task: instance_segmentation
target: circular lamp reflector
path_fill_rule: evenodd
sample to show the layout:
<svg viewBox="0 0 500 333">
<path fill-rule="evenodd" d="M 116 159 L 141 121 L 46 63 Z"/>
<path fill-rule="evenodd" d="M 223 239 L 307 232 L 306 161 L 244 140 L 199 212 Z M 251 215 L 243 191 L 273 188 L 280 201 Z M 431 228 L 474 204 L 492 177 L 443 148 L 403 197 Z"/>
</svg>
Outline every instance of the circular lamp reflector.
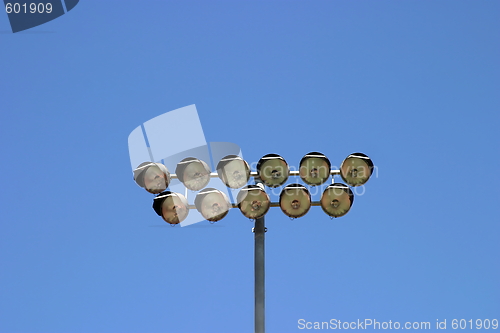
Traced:
<svg viewBox="0 0 500 333">
<path fill-rule="evenodd" d="M 270 207 L 270 199 L 267 193 L 260 187 L 256 185 L 248 185 L 241 189 L 237 196 L 238 207 L 244 216 L 250 219 L 257 219 L 263 217 L 268 211 Z"/>
<path fill-rule="evenodd" d="M 167 223 L 172 224 L 178 224 L 184 220 L 187 216 L 189 212 L 189 208 L 187 199 L 181 194 L 168 191 L 166 191 L 161 193 L 154 199 L 153 204 L 153 208 L 157 214 L 163 218 Z"/>
<path fill-rule="evenodd" d="M 263 182 L 266 186 L 273 187 L 277 187 L 283 185 L 289 177 L 289 167 L 287 163 L 284 158 L 279 155 L 275 154 L 267 154 L 260 159 L 257 165 L 257 170 L 259 177 Z"/>
<path fill-rule="evenodd" d="M 210 179 L 210 169 L 208 165 L 203 161 L 192 157 L 188 157 L 179 162 L 176 168 L 175 172 L 179 180 L 189 189 L 194 191 L 198 191 L 202 189 L 209 183 Z"/>
<path fill-rule="evenodd" d="M 279 201 L 280 207 L 284 214 L 292 218 L 297 218 L 305 215 L 309 210 L 311 206 L 311 197 L 309 192 L 306 187 L 300 184 L 288 184 L 281 192 Z"/>
<path fill-rule="evenodd" d="M 352 205 L 354 198 L 353 192 L 351 190 L 347 185 L 340 183 L 335 183 L 328 186 L 323 193 L 320 201 L 323 211 L 327 214 L 332 217 L 340 217 L 348 213 Z"/>
<path fill-rule="evenodd" d="M 228 155 L 219 161 L 217 168 L 217 172 L 219 177 L 223 182 L 227 186 L 234 189 L 240 188 L 244 186 L 248 181 L 250 177 L 250 169 L 248 163 L 239 156 L 235 155 Z"/>
<path fill-rule="evenodd" d="M 227 196 L 222 192 L 216 189 L 212 188 L 206 188 L 198 193 L 195 199 L 195 204 L 196 208 L 202 215 L 206 220 L 214 222 L 219 221 L 227 215 L 231 205 Z"/>
<path fill-rule="evenodd" d="M 166 190 L 169 185 L 170 181 L 170 174 L 168 170 L 164 165 L 160 163 L 148 162 L 144 162 L 139 165 L 134 171 L 134 179 L 136 183 L 150 193 L 155 194 L 161 193 Z"/>
<path fill-rule="evenodd" d="M 369 179 L 373 172 L 374 165 L 370 158 L 366 155 L 362 153 L 355 153 L 348 156 L 342 163 L 340 169 L 340 173 L 342 178 L 348 185 L 353 186 L 360 186 L 366 183 Z"/>
<path fill-rule="evenodd" d="M 301 178 L 306 184 L 314 186 L 323 184 L 330 176 L 330 172 L 331 164 L 327 157 L 321 153 L 315 152 L 311 152 L 303 157 L 300 162 L 299 174 Z"/>
</svg>

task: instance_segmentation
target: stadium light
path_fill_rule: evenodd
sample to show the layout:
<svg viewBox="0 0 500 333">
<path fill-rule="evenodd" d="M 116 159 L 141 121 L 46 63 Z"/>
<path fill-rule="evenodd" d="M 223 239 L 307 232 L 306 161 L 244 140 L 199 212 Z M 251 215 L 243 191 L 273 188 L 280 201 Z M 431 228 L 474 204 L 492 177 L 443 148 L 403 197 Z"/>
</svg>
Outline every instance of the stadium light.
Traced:
<svg viewBox="0 0 500 333">
<path fill-rule="evenodd" d="M 348 156 L 342 163 L 340 169 L 340 173 L 342 178 L 348 185 L 353 186 L 359 186 L 365 184 L 369 179 L 373 172 L 374 165 L 370 158 L 366 155 L 362 153 L 355 153 Z"/>
<path fill-rule="evenodd" d="M 257 185 L 248 185 L 239 191 L 237 198 L 238 206 L 240 210 L 244 216 L 250 219 L 257 219 L 263 217 L 268 211 L 270 207 L 270 199 L 268 195 L 264 190 L 264 189 Z"/>
<path fill-rule="evenodd" d="M 209 183 L 210 179 L 210 175 L 211 171 L 207 164 L 203 161 L 192 157 L 188 157 L 179 162 L 176 168 L 176 174 L 179 180 L 184 184 L 187 189 L 194 191 L 198 191 L 204 188 Z"/>
<path fill-rule="evenodd" d="M 351 190 L 347 185 L 340 183 L 335 183 L 328 186 L 323 193 L 320 201 L 323 211 L 330 216 L 335 218 L 343 216 L 348 213 L 352 205 L 354 198 L 353 192 Z"/>
<path fill-rule="evenodd" d="M 306 187 L 300 184 L 292 184 L 285 186 L 280 195 L 279 202 L 280 207 L 283 213 L 292 218 L 298 218 L 304 216 L 309 210 L 312 204 L 311 200 L 311 196 L 309 192 Z"/>
<path fill-rule="evenodd" d="M 134 171 L 134 179 L 136 183 L 150 193 L 157 194 L 153 201 L 153 209 L 163 220 L 172 225 L 181 223 L 188 215 L 190 209 L 197 209 L 204 218 L 212 222 L 221 221 L 231 208 L 238 208 L 245 217 L 256 221 L 253 229 L 255 240 L 254 260 L 255 266 L 255 332 L 265 332 L 265 297 L 264 236 L 266 231 L 264 217 L 271 207 L 279 207 L 285 215 L 291 218 L 298 218 L 306 215 L 312 206 L 320 206 L 325 213 L 332 218 L 344 216 L 351 209 L 354 199 L 354 195 L 350 187 L 360 186 L 365 184 L 373 173 L 374 165 L 371 159 L 363 153 L 353 153 L 343 161 L 339 170 L 332 170 L 330 161 L 323 153 L 312 152 L 305 155 L 300 161 L 298 171 L 292 171 L 283 157 L 276 154 L 267 154 L 258 161 L 255 171 L 251 171 L 248 163 L 239 155 L 227 155 L 219 161 L 216 168 L 217 172 L 212 173 L 207 163 L 194 157 L 185 158 L 177 164 L 176 173 L 171 175 L 166 167 L 162 163 L 148 162 L 141 163 Z M 297 183 L 288 184 L 281 189 L 278 202 L 272 202 L 264 187 L 277 188 L 284 185 L 290 177 L 299 177 L 308 186 L 315 187 L 323 184 L 332 176 L 332 183 L 325 188 L 319 201 L 314 201 L 307 186 Z M 166 190 L 172 179 L 179 179 L 189 190 L 198 191 L 192 206 L 187 202 L 187 190 L 184 195 Z M 211 178 L 219 177 L 228 188 L 241 189 L 236 197 L 236 202 L 232 203 L 223 191 L 213 188 L 203 188 L 209 184 Z M 334 175 L 340 175 L 346 184 L 334 182 Z M 252 176 L 255 184 L 246 185 Z"/>
<path fill-rule="evenodd" d="M 283 185 L 287 181 L 290 172 L 289 167 L 287 163 L 284 158 L 279 155 L 275 154 L 267 154 L 260 159 L 256 167 L 257 171 L 259 177 L 266 186 L 274 188 Z"/>
<path fill-rule="evenodd" d="M 320 153 L 316 152 L 312 152 L 307 154 L 301 159 L 300 164 L 299 170 L 301 179 L 307 184 L 314 186 L 323 184 L 330 176 L 331 172 L 331 164 L 327 157 Z"/>
<path fill-rule="evenodd" d="M 197 194 L 195 200 L 195 204 L 196 208 L 202 215 L 206 220 L 213 222 L 219 221 L 227 215 L 231 206 L 230 202 L 228 198 L 224 193 L 219 190 L 212 188 L 205 188 Z"/>
<path fill-rule="evenodd" d="M 187 199 L 182 194 L 166 191 L 161 193 L 156 197 L 154 199 L 153 204 L 153 208 L 157 214 L 163 218 L 165 222 L 173 225 L 178 224 L 184 220 L 188 215 L 189 211 L 189 207 Z"/>
<path fill-rule="evenodd" d="M 219 161 L 217 168 L 217 172 L 219 177 L 223 182 L 226 186 L 231 188 L 236 189 L 240 188 L 247 184 L 247 183 L 250 178 L 250 169 L 248 163 L 239 156 L 235 155 L 228 155 Z"/>
<path fill-rule="evenodd" d="M 167 169 L 163 164 L 150 162 L 144 162 L 139 165 L 134 171 L 134 179 L 137 185 L 145 189 L 150 193 L 155 194 L 161 193 L 166 190 L 169 185 L 170 181 L 170 174 Z"/>
</svg>

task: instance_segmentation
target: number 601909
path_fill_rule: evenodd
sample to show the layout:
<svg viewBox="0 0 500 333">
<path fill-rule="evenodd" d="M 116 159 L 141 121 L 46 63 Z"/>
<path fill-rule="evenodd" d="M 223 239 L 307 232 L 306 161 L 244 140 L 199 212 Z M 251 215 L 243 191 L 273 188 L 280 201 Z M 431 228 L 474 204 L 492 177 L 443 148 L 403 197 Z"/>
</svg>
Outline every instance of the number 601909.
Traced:
<svg viewBox="0 0 500 333">
<path fill-rule="evenodd" d="M 497 329 L 499 325 L 499 323 L 497 319 L 489 320 L 491 319 L 477 319 L 474 321 L 471 319 L 468 320 L 464 319 L 453 319 L 452 322 L 452 329 L 491 329 Z"/>
<path fill-rule="evenodd" d="M 7 3 L 5 8 L 8 14 L 13 13 L 17 14 L 20 13 L 51 13 L 53 8 L 51 3 Z"/>
</svg>

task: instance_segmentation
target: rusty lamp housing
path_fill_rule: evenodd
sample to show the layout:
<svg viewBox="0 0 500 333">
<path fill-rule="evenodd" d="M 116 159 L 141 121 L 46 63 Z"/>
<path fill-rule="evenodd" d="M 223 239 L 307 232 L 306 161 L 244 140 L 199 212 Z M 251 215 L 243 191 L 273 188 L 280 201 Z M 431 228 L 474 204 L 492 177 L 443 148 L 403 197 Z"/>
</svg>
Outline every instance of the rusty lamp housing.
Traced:
<svg viewBox="0 0 500 333">
<path fill-rule="evenodd" d="M 307 154 L 301 159 L 299 169 L 299 174 L 301 178 L 306 184 L 314 186 L 320 185 L 327 181 L 330 176 L 330 172 L 331 164 L 328 158 L 324 154 L 317 152 L 312 152 Z"/>
<path fill-rule="evenodd" d="M 266 186 L 274 188 L 283 185 L 287 181 L 290 172 L 289 167 L 287 163 L 284 158 L 279 155 L 275 154 L 267 154 L 260 159 L 257 165 L 257 172 L 259 177 Z"/>
</svg>

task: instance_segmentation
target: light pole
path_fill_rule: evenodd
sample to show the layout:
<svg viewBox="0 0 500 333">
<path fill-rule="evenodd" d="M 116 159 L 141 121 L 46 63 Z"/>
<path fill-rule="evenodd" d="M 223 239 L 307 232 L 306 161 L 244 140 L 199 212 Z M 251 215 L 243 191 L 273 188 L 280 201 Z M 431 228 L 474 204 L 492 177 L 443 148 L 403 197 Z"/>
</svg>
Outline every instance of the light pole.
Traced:
<svg viewBox="0 0 500 333">
<path fill-rule="evenodd" d="M 144 162 L 134 170 L 134 179 L 138 185 L 153 194 L 157 194 L 153 201 L 153 210 L 168 223 L 174 225 L 183 221 L 188 215 L 190 209 L 197 209 L 205 219 L 215 223 L 225 217 L 231 208 L 239 208 L 243 215 L 256 221 L 253 229 L 255 242 L 254 255 L 255 290 L 255 333 L 265 333 L 265 231 L 265 215 L 271 207 L 280 207 L 283 213 L 291 218 L 298 218 L 306 215 L 311 206 L 321 206 L 324 212 L 332 218 L 340 217 L 348 213 L 353 203 L 354 197 L 351 187 L 364 185 L 372 175 L 374 166 L 370 158 L 363 153 L 355 153 L 348 156 L 342 163 L 339 170 L 331 169 L 331 163 L 325 155 L 317 152 L 306 154 L 301 160 L 298 171 L 291 171 L 284 158 L 276 154 L 269 154 L 262 157 L 257 164 L 256 171 L 251 171 L 247 162 L 237 155 L 229 155 L 221 159 L 217 166 L 217 172 L 212 172 L 206 163 L 194 157 L 188 157 L 178 163 L 175 174 L 171 174 L 162 163 Z M 264 187 L 276 188 L 284 185 L 290 176 L 299 177 L 308 186 L 321 186 L 332 176 L 332 183 L 325 188 L 319 201 L 312 201 L 310 193 L 306 186 L 298 183 L 288 184 L 282 188 L 278 202 L 272 202 Z M 179 179 L 187 189 L 198 191 L 193 206 L 184 195 L 166 190 L 172 179 Z M 229 188 L 240 189 L 235 202 L 231 202 L 223 192 L 214 188 L 206 188 L 211 178 L 218 178 Z M 334 175 L 340 175 L 346 184 L 334 182 Z M 253 176 L 254 184 L 246 185 Z"/>
<path fill-rule="evenodd" d="M 265 217 L 263 216 L 256 219 L 254 229 L 253 227 L 255 245 L 254 243 L 254 265 L 255 283 L 254 292 L 255 296 L 254 313 L 254 322 L 255 332 L 265 332 L 265 234 L 266 230 L 265 225 Z M 256 184 L 261 185 L 263 184 L 260 178 L 255 178 Z"/>
</svg>

